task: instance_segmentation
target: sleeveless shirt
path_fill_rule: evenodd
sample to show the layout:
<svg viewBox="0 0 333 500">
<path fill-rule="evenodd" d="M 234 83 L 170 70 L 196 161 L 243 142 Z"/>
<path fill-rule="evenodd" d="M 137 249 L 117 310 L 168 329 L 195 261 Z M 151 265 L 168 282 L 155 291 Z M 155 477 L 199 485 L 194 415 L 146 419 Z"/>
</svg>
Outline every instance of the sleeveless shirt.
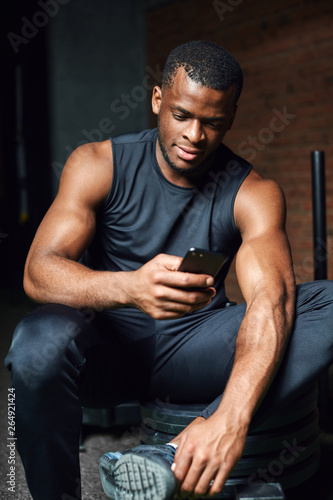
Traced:
<svg viewBox="0 0 333 500">
<path fill-rule="evenodd" d="M 83 260 L 85 264 L 96 270 L 119 271 L 130 271 L 135 270 L 160 253 L 183 256 L 189 247 L 194 246 L 222 253 L 228 258 L 215 281 L 217 295 L 207 308 L 222 307 L 226 301 L 224 282 L 232 260 L 241 244 L 241 237 L 234 221 L 234 203 L 237 192 L 252 167 L 248 162 L 236 155 L 222 143 L 219 147 L 210 170 L 204 177 L 199 187 L 191 188 L 180 187 L 167 180 L 162 173 L 156 159 L 157 129 L 150 129 L 137 134 L 131 133 L 118 136 L 111 139 L 114 166 L 112 186 L 106 200 L 97 212 L 96 233 L 93 242 L 87 250 Z"/>
</svg>

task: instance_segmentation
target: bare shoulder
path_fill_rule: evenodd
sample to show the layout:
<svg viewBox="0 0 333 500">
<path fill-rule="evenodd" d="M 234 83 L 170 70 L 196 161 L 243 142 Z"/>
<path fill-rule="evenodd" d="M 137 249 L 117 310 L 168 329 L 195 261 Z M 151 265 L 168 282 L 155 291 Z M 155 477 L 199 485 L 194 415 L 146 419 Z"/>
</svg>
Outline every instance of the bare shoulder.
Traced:
<svg viewBox="0 0 333 500">
<path fill-rule="evenodd" d="M 113 172 L 113 168 L 112 149 L 110 140 L 100 142 L 88 143 L 80 146 L 71 154 L 66 163 L 61 177 L 59 189 L 58 197 L 65 198 L 69 196 L 73 199 L 83 196 L 89 202 L 94 205 L 101 203 L 107 196 L 112 184 Z"/>
<path fill-rule="evenodd" d="M 244 181 L 236 197 L 235 204 L 235 222 L 241 233 L 245 233 L 248 228 L 259 231 L 273 227 L 284 227 L 286 214 L 286 206 L 284 194 L 281 188 L 275 180 L 262 177 L 257 171 L 252 170 Z"/>
</svg>

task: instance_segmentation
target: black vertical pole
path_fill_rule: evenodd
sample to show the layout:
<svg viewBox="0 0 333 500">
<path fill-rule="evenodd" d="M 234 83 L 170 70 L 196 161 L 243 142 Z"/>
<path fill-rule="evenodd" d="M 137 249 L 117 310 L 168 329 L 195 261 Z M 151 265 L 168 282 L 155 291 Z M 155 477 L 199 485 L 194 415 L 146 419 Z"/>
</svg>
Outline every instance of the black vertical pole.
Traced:
<svg viewBox="0 0 333 500">
<path fill-rule="evenodd" d="M 327 260 L 326 225 L 326 206 L 325 183 L 325 156 L 323 151 L 311 151 L 312 185 L 313 219 L 313 246 L 314 268 L 314 280 L 327 279 Z M 319 393 L 319 398 L 318 403 L 320 415 L 320 419 L 322 423 L 326 422 L 329 416 L 329 375 L 326 371 L 319 379 L 318 383 Z"/>
<path fill-rule="evenodd" d="M 325 156 L 323 151 L 312 151 L 311 155 L 312 171 L 312 190 L 313 212 L 313 246 L 314 256 L 314 280 L 327 279 L 327 253 L 326 230 L 326 210 L 325 187 Z"/>
</svg>

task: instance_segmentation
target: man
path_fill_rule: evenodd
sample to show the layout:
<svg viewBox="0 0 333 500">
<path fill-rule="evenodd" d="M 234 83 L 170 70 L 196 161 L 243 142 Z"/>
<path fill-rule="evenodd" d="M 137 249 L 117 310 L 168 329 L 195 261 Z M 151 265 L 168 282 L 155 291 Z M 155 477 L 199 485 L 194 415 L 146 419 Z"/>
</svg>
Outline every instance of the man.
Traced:
<svg viewBox="0 0 333 500">
<path fill-rule="evenodd" d="M 212 494 L 219 492 L 242 453 L 250 423 L 261 420 L 314 379 L 332 360 L 332 282 L 310 283 L 295 287 L 289 246 L 285 230 L 285 200 L 276 182 L 262 178 L 253 168 L 221 143 L 233 123 L 242 86 L 242 71 L 233 57 L 216 43 L 198 41 L 184 44 L 172 51 L 166 64 L 162 85 L 153 89 L 152 108 L 158 119 L 158 130 L 149 130 L 79 147 L 66 162 L 57 197 L 40 225 L 27 259 L 24 280 L 26 294 L 45 305 L 18 324 L 7 360 L 16 392 L 18 446 L 34 500 L 78 498 L 79 463 L 78 448 L 82 406 L 110 406 L 134 399 L 168 398 L 171 403 L 207 402 L 207 409 L 171 443 L 158 448 L 140 447 L 126 452 L 106 454 L 101 460 L 102 481 L 108 495 L 117 499 L 172 498 L 176 488 L 180 496 Z M 211 276 L 177 271 L 189 246 L 196 246 L 223 253 L 228 258 L 215 282 Z M 224 280 L 235 253 L 237 277 L 246 303 L 226 309 Z M 152 475 L 156 480 L 146 483 L 145 476 Z"/>
</svg>

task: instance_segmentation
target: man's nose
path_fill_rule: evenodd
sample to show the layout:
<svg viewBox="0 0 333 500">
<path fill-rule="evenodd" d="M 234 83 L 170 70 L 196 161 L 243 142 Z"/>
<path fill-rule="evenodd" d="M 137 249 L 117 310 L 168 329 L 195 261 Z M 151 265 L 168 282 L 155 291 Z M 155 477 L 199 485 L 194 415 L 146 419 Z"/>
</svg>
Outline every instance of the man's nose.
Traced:
<svg viewBox="0 0 333 500">
<path fill-rule="evenodd" d="M 203 140 L 204 138 L 204 133 L 202 125 L 199 120 L 191 120 L 187 125 L 187 126 L 184 131 L 183 135 L 193 144 L 197 143 Z"/>
</svg>

